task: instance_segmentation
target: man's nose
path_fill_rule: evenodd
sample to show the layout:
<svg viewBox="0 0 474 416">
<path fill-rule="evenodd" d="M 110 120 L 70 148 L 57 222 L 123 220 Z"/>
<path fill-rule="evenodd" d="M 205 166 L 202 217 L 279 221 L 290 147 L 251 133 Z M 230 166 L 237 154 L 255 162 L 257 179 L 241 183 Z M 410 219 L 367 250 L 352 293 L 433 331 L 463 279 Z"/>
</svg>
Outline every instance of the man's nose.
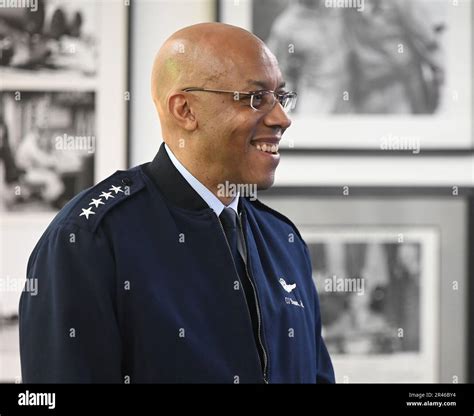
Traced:
<svg viewBox="0 0 474 416">
<path fill-rule="evenodd" d="M 292 122 L 288 115 L 284 110 L 281 104 L 277 101 L 275 105 L 270 112 L 268 112 L 264 118 L 264 122 L 267 126 L 272 127 L 276 126 L 281 127 L 282 131 L 286 130 L 290 126 Z"/>
</svg>

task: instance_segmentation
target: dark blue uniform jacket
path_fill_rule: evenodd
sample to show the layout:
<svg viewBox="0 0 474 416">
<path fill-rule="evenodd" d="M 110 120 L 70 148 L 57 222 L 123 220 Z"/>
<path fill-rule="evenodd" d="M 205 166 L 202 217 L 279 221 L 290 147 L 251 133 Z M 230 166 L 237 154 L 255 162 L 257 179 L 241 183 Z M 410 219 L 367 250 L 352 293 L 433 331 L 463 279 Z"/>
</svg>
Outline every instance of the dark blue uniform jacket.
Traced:
<svg viewBox="0 0 474 416">
<path fill-rule="evenodd" d="M 332 364 L 321 335 L 321 320 L 317 293 L 313 281 L 308 250 L 295 226 L 285 217 L 258 201 L 240 197 L 241 220 L 248 254 L 248 275 L 253 281 L 258 302 L 258 316 L 251 316 L 246 298 L 218 217 L 177 171 L 162 146 L 152 162 L 124 171 L 119 171 L 95 186 L 80 193 L 59 212 L 37 244 L 29 260 L 26 278 L 37 279 L 38 293 L 23 291 L 20 302 L 20 346 L 23 383 L 39 382 L 194 383 L 298 383 L 335 382 Z M 258 352 L 251 319 L 259 319 L 263 355 Z"/>
</svg>

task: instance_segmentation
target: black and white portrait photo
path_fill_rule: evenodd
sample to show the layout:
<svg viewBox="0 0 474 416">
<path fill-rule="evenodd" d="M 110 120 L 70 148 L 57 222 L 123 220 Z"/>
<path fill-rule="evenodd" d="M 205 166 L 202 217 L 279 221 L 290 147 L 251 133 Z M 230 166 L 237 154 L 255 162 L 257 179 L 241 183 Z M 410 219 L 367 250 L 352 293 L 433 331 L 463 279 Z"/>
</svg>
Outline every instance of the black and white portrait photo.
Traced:
<svg viewBox="0 0 474 416">
<path fill-rule="evenodd" d="M 380 242 L 333 242 L 311 244 L 310 249 L 314 265 L 313 270 L 314 280 L 318 283 L 322 309 L 325 311 L 323 321 L 325 328 L 328 348 L 332 352 L 340 354 L 391 354 L 402 351 L 418 351 L 420 338 L 420 287 L 421 247 L 419 243 L 409 243 L 403 244 Z M 403 336 L 399 333 L 398 328 L 403 329 Z"/>
<path fill-rule="evenodd" d="M 20 71 L 27 73 L 33 71 L 39 75 L 51 73 L 76 74 L 89 77 L 95 75 L 97 71 L 97 41 L 95 33 L 97 26 L 95 9 L 97 5 L 95 1 L 59 0 L 38 0 L 31 2 L 31 7 L 0 7 L 0 74 L 8 75 Z"/>
<path fill-rule="evenodd" d="M 436 258 L 437 234 L 432 230 L 416 228 L 410 229 L 403 228 L 365 227 L 359 228 L 335 227 L 330 230 L 312 232 L 308 231 L 306 237 L 313 267 L 313 278 L 319 294 L 323 329 L 328 349 L 339 365 L 339 378 L 344 383 L 344 376 L 350 378 L 350 382 L 368 382 L 382 376 L 386 382 L 397 382 L 403 380 L 434 382 L 437 376 L 434 358 L 436 354 L 436 301 L 438 266 Z"/>
<path fill-rule="evenodd" d="M 264 0 L 253 2 L 253 32 L 263 39 L 276 55 L 289 88 L 298 91 L 299 101 L 296 111 L 300 113 L 316 114 L 431 114 L 439 110 L 445 67 L 445 60 L 443 52 L 443 36 L 447 28 L 445 4 L 422 0 L 370 0 L 349 2 L 354 7 L 336 7 L 338 2 L 323 0 Z"/>
<path fill-rule="evenodd" d="M 94 172 L 95 130 L 94 93 L 84 92 L 34 92 L 4 91 L 0 94 L 0 190 L 0 203 L 1 211 L 44 211 L 60 209 L 65 203 L 80 191 L 92 185 Z"/>
</svg>

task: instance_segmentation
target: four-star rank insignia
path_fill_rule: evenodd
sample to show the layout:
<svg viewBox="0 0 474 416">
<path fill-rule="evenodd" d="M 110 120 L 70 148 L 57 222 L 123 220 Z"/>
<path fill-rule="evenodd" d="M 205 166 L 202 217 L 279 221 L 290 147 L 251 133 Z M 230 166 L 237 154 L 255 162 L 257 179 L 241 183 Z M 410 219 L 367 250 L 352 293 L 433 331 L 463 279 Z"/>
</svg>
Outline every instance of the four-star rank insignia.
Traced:
<svg viewBox="0 0 474 416">
<path fill-rule="evenodd" d="M 100 205 L 106 205 L 108 200 L 116 198 L 117 194 L 121 193 L 124 195 L 126 194 L 122 188 L 122 186 L 116 186 L 112 185 L 108 190 L 109 191 L 104 191 L 99 195 L 97 199 L 96 198 L 92 198 L 89 204 L 89 208 L 81 208 L 82 212 L 78 216 L 84 216 L 86 220 L 89 220 L 89 216 L 95 215 L 98 209 L 100 209 Z M 92 211 L 96 208 L 96 212 Z"/>
<path fill-rule="evenodd" d="M 74 210 L 71 212 L 78 226 L 85 228 L 92 232 L 96 231 L 104 219 L 112 209 L 116 213 L 127 205 L 126 201 L 132 202 L 131 196 L 136 194 L 146 187 L 140 165 L 125 171 L 117 171 L 113 174 L 99 183 L 83 192 L 70 201 L 74 206 Z M 74 204 L 75 198 L 78 204 Z"/>
</svg>

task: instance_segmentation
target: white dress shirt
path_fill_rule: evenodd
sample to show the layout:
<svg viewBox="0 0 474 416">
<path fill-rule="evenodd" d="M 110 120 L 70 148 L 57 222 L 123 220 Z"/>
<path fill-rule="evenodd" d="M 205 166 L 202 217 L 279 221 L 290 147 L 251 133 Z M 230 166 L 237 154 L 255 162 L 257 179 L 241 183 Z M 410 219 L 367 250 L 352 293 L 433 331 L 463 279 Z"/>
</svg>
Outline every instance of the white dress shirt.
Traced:
<svg viewBox="0 0 474 416">
<path fill-rule="evenodd" d="M 176 168 L 189 184 L 214 211 L 217 216 L 221 214 L 223 210 L 226 206 L 205 186 L 188 171 L 182 164 L 174 155 L 170 148 L 165 143 L 164 146 L 167 153 L 169 157 L 173 164 Z M 237 214 L 238 212 L 239 192 L 237 194 L 227 207 L 234 209 Z"/>
</svg>

